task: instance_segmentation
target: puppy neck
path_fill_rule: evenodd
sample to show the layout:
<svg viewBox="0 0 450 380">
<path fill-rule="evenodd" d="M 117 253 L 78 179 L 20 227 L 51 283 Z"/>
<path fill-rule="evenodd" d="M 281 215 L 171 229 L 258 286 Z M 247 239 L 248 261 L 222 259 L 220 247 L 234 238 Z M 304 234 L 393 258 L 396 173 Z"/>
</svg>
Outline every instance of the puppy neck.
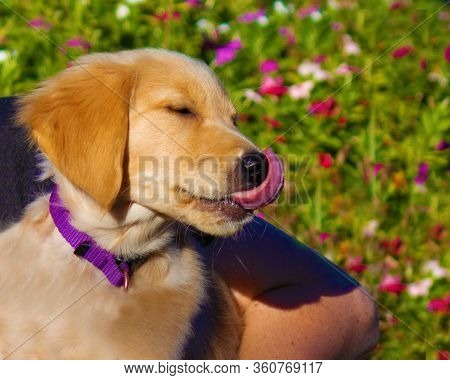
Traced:
<svg viewBox="0 0 450 380">
<path fill-rule="evenodd" d="M 173 242 L 175 238 L 176 224 L 173 220 L 164 217 L 145 207 L 133 202 L 121 202 L 108 211 L 103 209 L 90 197 L 86 193 L 79 189 L 60 173 L 55 170 L 53 178 L 59 189 L 59 193 L 64 205 L 70 212 L 72 225 L 79 230 L 88 234 L 95 240 L 97 244 L 121 258 L 127 260 L 135 259 L 149 255 L 153 252 L 161 250 Z"/>
</svg>

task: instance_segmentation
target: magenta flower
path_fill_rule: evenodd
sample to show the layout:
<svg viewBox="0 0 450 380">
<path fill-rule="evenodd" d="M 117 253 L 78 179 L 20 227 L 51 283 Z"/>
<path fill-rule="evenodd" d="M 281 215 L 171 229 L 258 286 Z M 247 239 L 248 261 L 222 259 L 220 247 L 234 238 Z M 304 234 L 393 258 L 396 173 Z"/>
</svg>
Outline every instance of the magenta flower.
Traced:
<svg viewBox="0 0 450 380">
<path fill-rule="evenodd" d="M 448 295 L 442 298 L 438 298 L 430 300 L 427 306 L 427 308 L 430 312 L 439 313 L 450 313 L 450 295 Z"/>
<path fill-rule="evenodd" d="M 319 233 L 319 240 L 320 244 L 324 244 L 331 236 L 331 234 L 327 232 L 323 232 Z"/>
<path fill-rule="evenodd" d="M 248 12 L 238 16 L 238 21 L 242 23 L 249 23 L 260 20 L 261 19 L 265 17 L 265 10 L 262 8 L 258 10 L 253 12 Z"/>
<path fill-rule="evenodd" d="M 385 165 L 382 163 L 375 163 L 373 166 L 373 173 L 376 177 L 378 175 L 380 171 L 384 168 Z"/>
<path fill-rule="evenodd" d="M 260 65 L 260 71 L 263 73 L 267 73 L 271 72 L 276 71 L 278 70 L 279 66 L 276 60 L 264 60 Z"/>
<path fill-rule="evenodd" d="M 320 65 L 321 64 L 327 59 L 327 56 L 322 54 L 321 55 L 317 55 L 317 56 L 313 58 L 313 62 L 314 62 Z"/>
<path fill-rule="evenodd" d="M 422 57 L 420 61 L 420 66 L 423 71 L 426 71 L 427 67 L 427 61 L 426 57 Z"/>
<path fill-rule="evenodd" d="M 66 45 L 69 47 L 74 48 L 80 48 L 84 50 L 86 52 L 91 48 L 91 44 L 87 41 L 81 37 L 79 36 L 66 41 Z"/>
<path fill-rule="evenodd" d="M 259 92 L 262 95 L 267 95 L 265 94 L 273 95 L 281 97 L 283 95 L 288 91 L 288 87 L 283 85 L 283 77 L 279 76 L 275 78 L 269 76 L 265 76 L 263 79 L 263 83 L 260 87 Z"/>
<path fill-rule="evenodd" d="M 337 31 L 339 31 L 343 29 L 343 25 L 341 23 L 337 22 L 334 22 L 331 24 L 332 30 Z"/>
<path fill-rule="evenodd" d="M 440 360 L 450 360 L 450 355 L 448 351 L 441 351 L 439 350 L 437 355 L 437 359 Z"/>
<path fill-rule="evenodd" d="M 270 128 L 274 128 L 276 129 L 280 128 L 282 124 L 281 123 L 280 121 L 270 117 L 266 115 L 265 114 L 262 118 Z"/>
<path fill-rule="evenodd" d="M 394 1 L 390 6 L 390 10 L 395 11 L 393 10 L 398 10 L 406 8 L 406 4 L 407 5 L 404 1 Z"/>
<path fill-rule="evenodd" d="M 447 62 L 450 62 L 450 43 L 446 48 L 444 52 L 444 56 Z"/>
<path fill-rule="evenodd" d="M 384 240 L 380 241 L 380 246 L 385 250 L 387 254 L 389 254 L 397 256 L 401 255 L 406 249 L 406 246 L 400 237 L 397 236 L 391 240 Z"/>
<path fill-rule="evenodd" d="M 319 164 L 324 168 L 329 168 L 333 166 L 333 159 L 331 155 L 329 153 L 321 152 L 318 156 Z"/>
<path fill-rule="evenodd" d="M 52 27 L 52 25 L 43 18 L 42 17 L 38 17 L 38 18 L 31 19 L 28 23 L 30 27 L 32 27 L 36 29 L 47 30 L 47 31 L 51 29 Z"/>
<path fill-rule="evenodd" d="M 402 58 L 410 54 L 414 51 L 414 47 L 409 45 L 405 45 L 396 49 L 392 52 L 392 57 L 396 59 Z"/>
<path fill-rule="evenodd" d="M 190 6 L 194 8 L 196 7 L 200 7 L 202 5 L 202 1 L 200 0 L 185 0 L 185 3 Z"/>
<path fill-rule="evenodd" d="M 421 186 L 425 185 L 426 181 L 428 180 L 429 166 L 429 165 L 425 163 L 421 163 L 418 167 L 418 173 L 414 180 L 414 181 L 417 185 L 421 185 Z"/>
<path fill-rule="evenodd" d="M 352 257 L 347 260 L 346 265 L 347 270 L 351 272 L 358 273 L 358 274 L 362 273 L 367 269 L 367 265 L 363 263 L 363 258 L 362 256 L 358 256 L 356 257 Z"/>
<path fill-rule="evenodd" d="M 278 31 L 280 35 L 284 37 L 288 42 L 290 45 L 294 45 L 296 42 L 295 34 L 294 33 L 291 28 L 285 27 L 280 27 Z"/>
<path fill-rule="evenodd" d="M 449 148 L 450 147 L 450 143 L 448 143 L 444 140 L 442 140 L 435 146 L 436 150 L 441 151 Z"/>
<path fill-rule="evenodd" d="M 242 47 L 240 40 L 236 39 L 231 41 L 216 48 L 216 56 L 215 61 L 216 65 L 220 66 L 224 64 L 232 61 L 235 59 L 237 51 L 239 51 Z"/>
<path fill-rule="evenodd" d="M 402 280 L 401 275 L 391 275 L 388 274 L 384 275 L 380 283 L 378 288 L 381 292 L 385 292 L 389 293 L 398 294 L 402 293 L 406 288 L 407 286 L 406 284 L 402 283 Z"/>
<path fill-rule="evenodd" d="M 314 115 L 319 116 L 331 117 L 335 113 L 337 104 L 335 100 L 332 98 L 328 98 L 327 100 L 321 101 L 312 102 L 308 108 L 308 112 Z"/>
</svg>

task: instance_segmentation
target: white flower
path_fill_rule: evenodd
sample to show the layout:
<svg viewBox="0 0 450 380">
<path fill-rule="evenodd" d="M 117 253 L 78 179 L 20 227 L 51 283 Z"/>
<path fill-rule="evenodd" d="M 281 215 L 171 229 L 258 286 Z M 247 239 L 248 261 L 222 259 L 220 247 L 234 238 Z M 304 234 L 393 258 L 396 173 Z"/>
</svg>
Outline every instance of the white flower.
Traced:
<svg viewBox="0 0 450 380">
<path fill-rule="evenodd" d="M 258 17 L 257 22 L 262 26 L 263 26 L 267 25 L 269 21 L 267 17 L 268 16 L 260 16 L 262 17 Z"/>
<path fill-rule="evenodd" d="M 284 15 L 290 13 L 290 11 L 288 7 L 281 1 L 277 0 L 278 1 L 275 1 L 273 6 L 274 8 L 275 13 L 281 14 Z"/>
<path fill-rule="evenodd" d="M 412 283 L 407 286 L 406 291 L 413 297 L 423 296 L 427 296 L 431 287 L 433 283 L 432 279 L 428 278 L 427 278 L 420 281 Z"/>
<path fill-rule="evenodd" d="M 227 23 L 222 23 L 220 24 L 219 24 L 217 28 L 218 32 L 222 34 L 227 33 L 230 29 L 230 25 Z"/>
<path fill-rule="evenodd" d="M 346 54 L 351 55 L 359 55 L 361 51 L 359 45 L 354 41 L 353 40 L 351 36 L 347 34 L 344 34 L 342 38 L 343 42 L 343 49 Z"/>
<path fill-rule="evenodd" d="M 428 79 L 433 82 L 437 82 L 441 87 L 445 87 L 447 84 L 447 79 L 442 73 L 434 72 L 430 72 L 428 75 Z"/>
<path fill-rule="evenodd" d="M 436 278 L 446 278 L 449 274 L 448 270 L 445 268 L 440 266 L 438 260 L 430 260 L 425 263 L 424 268 L 430 272 L 432 273 L 432 275 Z"/>
<path fill-rule="evenodd" d="M 245 90 L 244 94 L 246 98 L 256 103 L 261 103 L 262 99 L 261 95 L 260 95 L 255 91 L 251 89 L 246 89 L 248 90 Z"/>
<path fill-rule="evenodd" d="M 369 238 L 373 237 L 375 235 L 377 228 L 378 230 L 379 223 L 377 220 L 373 219 L 372 218 L 363 228 L 362 233 L 364 237 Z"/>
<path fill-rule="evenodd" d="M 214 30 L 214 26 L 213 23 L 206 19 L 199 19 L 196 24 L 199 29 L 203 31 L 212 31 Z"/>
<path fill-rule="evenodd" d="M 330 78 L 330 74 L 321 68 L 319 63 L 308 61 L 304 61 L 298 68 L 298 73 L 304 77 L 311 76 L 317 81 L 322 81 L 326 80 Z"/>
<path fill-rule="evenodd" d="M 319 11 L 315 11 L 313 12 L 308 16 L 314 21 L 320 21 L 318 20 L 322 19 L 322 13 Z"/>
<path fill-rule="evenodd" d="M 301 99 L 305 99 L 310 97 L 311 90 L 312 90 L 314 86 L 314 82 L 311 80 L 307 80 L 307 81 L 297 84 L 290 86 L 288 90 L 288 93 L 292 99 L 296 100 Z"/>
<path fill-rule="evenodd" d="M 0 50 L 0 62 L 4 62 L 10 58 L 11 54 L 9 51 L 4 50 Z"/>
<path fill-rule="evenodd" d="M 125 4 L 121 4 L 117 7 L 116 12 L 116 17 L 119 21 L 120 20 L 124 19 L 129 16 L 130 12 L 130 8 L 126 5 Z"/>
</svg>

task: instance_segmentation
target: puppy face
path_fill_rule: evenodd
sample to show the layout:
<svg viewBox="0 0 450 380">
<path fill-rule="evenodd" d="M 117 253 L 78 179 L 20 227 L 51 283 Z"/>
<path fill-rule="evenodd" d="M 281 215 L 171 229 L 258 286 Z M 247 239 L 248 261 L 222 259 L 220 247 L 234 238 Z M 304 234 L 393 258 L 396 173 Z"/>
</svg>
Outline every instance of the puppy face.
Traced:
<svg viewBox="0 0 450 380">
<path fill-rule="evenodd" d="M 233 234 L 252 217 L 252 213 L 230 200 L 232 194 L 258 186 L 265 175 L 258 173 L 249 179 L 248 173 L 242 173 L 242 160 L 250 154 L 258 154 L 259 150 L 247 139 L 238 132 L 235 126 L 236 111 L 221 84 L 205 64 L 177 53 L 160 50 L 147 49 L 110 54 L 96 54 L 84 57 L 77 66 L 68 69 L 42 84 L 40 88 L 20 100 L 18 118 L 19 122 L 28 126 L 32 137 L 60 172 L 106 210 L 116 207 L 117 203 L 132 202 L 215 235 Z"/>
</svg>

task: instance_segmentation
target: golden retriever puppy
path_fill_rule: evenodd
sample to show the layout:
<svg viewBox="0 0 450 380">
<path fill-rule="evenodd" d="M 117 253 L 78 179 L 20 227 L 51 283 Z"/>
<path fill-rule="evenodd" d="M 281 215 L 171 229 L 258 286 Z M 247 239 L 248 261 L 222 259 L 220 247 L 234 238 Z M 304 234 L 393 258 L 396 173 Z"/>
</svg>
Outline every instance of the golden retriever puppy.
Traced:
<svg viewBox="0 0 450 380">
<path fill-rule="evenodd" d="M 241 321 L 229 292 L 216 273 L 209 273 L 207 261 L 201 254 L 202 247 L 191 228 L 212 235 L 222 236 L 234 234 L 252 218 L 252 211 L 273 201 L 279 194 L 283 181 L 281 163 L 270 150 L 263 152 L 235 129 L 236 111 L 218 80 L 205 64 L 175 52 L 151 49 L 85 56 L 74 66 L 46 81 L 37 89 L 18 101 L 17 123 L 28 129 L 30 138 L 45 155 L 48 172 L 56 185 L 51 195 L 43 195 L 28 206 L 21 221 L 0 234 L 0 358 L 169 359 L 188 357 L 225 359 L 237 357 L 241 330 Z M 206 334 L 194 327 L 198 323 L 208 327 Z M 195 347 L 195 356 L 187 347 Z"/>
</svg>

